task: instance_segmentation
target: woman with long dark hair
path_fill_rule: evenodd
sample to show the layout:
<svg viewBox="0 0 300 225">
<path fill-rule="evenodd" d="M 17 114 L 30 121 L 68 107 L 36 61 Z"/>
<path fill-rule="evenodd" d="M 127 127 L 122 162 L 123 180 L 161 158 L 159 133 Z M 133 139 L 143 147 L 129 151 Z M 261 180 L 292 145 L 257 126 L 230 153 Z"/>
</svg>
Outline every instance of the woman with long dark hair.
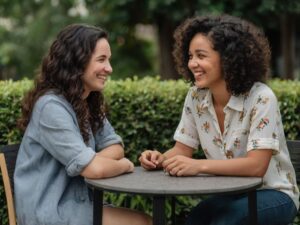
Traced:
<svg viewBox="0 0 300 225">
<path fill-rule="evenodd" d="M 106 117 L 102 91 L 108 76 L 113 72 L 110 64 L 111 52 L 107 32 L 100 28 L 78 24 L 74 24 L 66 27 L 59 33 L 42 63 L 40 73 L 36 79 L 34 88 L 25 96 L 22 106 L 22 116 L 20 120 L 20 125 L 25 131 L 21 144 L 17 159 L 14 179 L 15 185 L 15 199 L 18 225 L 91 225 L 93 217 L 92 203 L 87 186 L 83 178 L 102 178 L 115 176 L 133 171 L 134 167 L 132 162 L 125 158 L 122 139 L 115 132 Z M 136 211 L 108 206 L 104 207 L 103 220 L 104 225 L 143 225 L 152 224 L 149 216 Z"/>
</svg>

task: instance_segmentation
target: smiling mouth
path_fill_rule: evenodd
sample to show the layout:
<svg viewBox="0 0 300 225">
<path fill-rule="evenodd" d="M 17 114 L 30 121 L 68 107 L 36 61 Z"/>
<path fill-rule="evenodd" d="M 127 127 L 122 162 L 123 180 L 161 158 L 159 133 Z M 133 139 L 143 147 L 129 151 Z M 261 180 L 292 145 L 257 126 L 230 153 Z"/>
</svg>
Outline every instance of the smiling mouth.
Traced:
<svg viewBox="0 0 300 225">
<path fill-rule="evenodd" d="M 106 76 L 97 74 L 96 76 L 98 79 L 102 79 L 100 80 L 106 81 L 107 77 Z"/>
<path fill-rule="evenodd" d="M 200 79 L 204 76 L 204 72 L 200 71 L 202 72 L 194 72 L 195 79 L 198 80 L 196 79 Z"/>
</svg>

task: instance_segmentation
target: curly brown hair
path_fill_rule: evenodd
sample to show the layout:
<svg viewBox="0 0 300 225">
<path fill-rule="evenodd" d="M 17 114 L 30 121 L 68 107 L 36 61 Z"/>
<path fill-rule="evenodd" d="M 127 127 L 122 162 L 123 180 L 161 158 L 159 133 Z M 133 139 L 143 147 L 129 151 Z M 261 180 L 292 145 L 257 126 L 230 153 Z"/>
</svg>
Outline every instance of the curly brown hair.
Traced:
<svg viewBox="0 0 300 225">
<path fill-rule="evenodd" d="M 95 48 L 97 41 L 102 38 L 108 39 L 108 33 L 101 28 L 82 24 L 73 24 L 65 27 L 58 35 L 56 39 L 51 45 L 48 53 L 43 59 L 39 73 L 35 80 L 35 85 L 33 89 L 27 93 L 22 102 L 22 115 L 19 121 L 19 127 L 23 130 L 25 130 L 30 120 L 34 104 L 42 96 L 51 90 L 56 94 L 63 95 L 72 106 L 76 114 L 82 136 L 86 144 L 89 139 L 89 130 L 91 127 L 93 132 L 102 127 L 105 115 L 104 99 L 101 92 L 91 92 L 85 100 L 80 98 L 84 91 L 83 83 L 81 78 L 86 68 Z"/>
<path fill-rule="evenodd" d="M 240 18 L 227 15 L 214 16 L 209 15 L 207 16 L 197 16 L 186 20 L 176 29 L 174 34 L 175 42 L 173 54 L 178 72 L 184 76 L 189 82 L 194 83 L 194 76 L 188 67 L 189 55 L 189 46 L 192 39 L 196 34 L 200 33 L 209 38 L 213 45 L 213 49 L 220 54 L 222 72 L 228 91 L 233 95 L 237 95 L 247 93 L 256 81 L 265 82 L 267 76 L 269 71 L 270 56 L 271 56 L 269 44 L 262 30 L 251 23 Z"/>
</svg>

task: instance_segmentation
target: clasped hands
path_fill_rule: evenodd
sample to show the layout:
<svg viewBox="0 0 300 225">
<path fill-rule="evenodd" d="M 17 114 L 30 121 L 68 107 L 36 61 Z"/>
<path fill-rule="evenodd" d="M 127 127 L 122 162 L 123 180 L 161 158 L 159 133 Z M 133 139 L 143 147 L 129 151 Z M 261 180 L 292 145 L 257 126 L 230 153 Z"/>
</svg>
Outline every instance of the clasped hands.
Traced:
<svg viewBox="0 0 300 225">
<path fill-rule="evenodd" d="M 139 159 L 141 166 L 147 170 L 164 169 L 165 172 L 172 176 L 193 176 L 198 174 L 197 167 L 197 161 L 194 159 L 181 155 L 176 155 L 169 158 L 166 158 L 166 156 L 156 150 L 146 150 L 140 155 Z"/>
</svg>

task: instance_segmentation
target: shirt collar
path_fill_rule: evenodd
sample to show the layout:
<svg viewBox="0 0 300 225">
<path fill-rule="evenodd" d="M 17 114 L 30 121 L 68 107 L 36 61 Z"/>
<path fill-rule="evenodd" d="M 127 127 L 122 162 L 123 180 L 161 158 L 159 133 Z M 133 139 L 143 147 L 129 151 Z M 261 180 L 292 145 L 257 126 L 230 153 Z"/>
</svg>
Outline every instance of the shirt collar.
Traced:
<svg viewBox="0 0 300 225">
<path fill-rule="evenodd" d="M 229 107 L 230 108 L 237 111 L 243 111 L 243 107 L 245 95 L 234 96 L 232 95 L 229 100 L 229 101 L 226 106 L 225 108 Z"/>
<path fill-rule="evenodd" d="M 245 95 L 234 96 L 232 95 L 229 100 L 229 101 L 225 107 L 226 109 L 227 107 L 237 111 L 243 111 L 243 107 L 245 96 Z M 211 106 L 209 105 L 213 105 L 212 96 L 211 92 L 208 90 L 206 93 L 206 94 L 201 103 L 202 107 L 205 108 Z"/>
</svg>

